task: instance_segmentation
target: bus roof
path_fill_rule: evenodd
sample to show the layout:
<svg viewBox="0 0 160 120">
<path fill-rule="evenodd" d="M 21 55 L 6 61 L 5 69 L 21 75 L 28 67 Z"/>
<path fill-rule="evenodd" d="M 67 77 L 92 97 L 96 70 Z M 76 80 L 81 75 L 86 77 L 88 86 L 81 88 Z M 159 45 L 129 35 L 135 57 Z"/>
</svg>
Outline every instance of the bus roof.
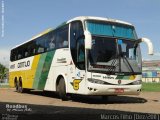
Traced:
<svg viewBox="0 0 160 120">
<path fill-rule="evenodd" d="M 80 21 L 89 20 L 96 20 L 105 21 L 117 23 L 124 24 L 128 25 L 133 26 L 132 24 L 127 22 L 115 19 L 107 18 L 101 17 L 87 16 L 78 16 L 80 17 L 76 17 L 66 22 L 69 23 L 76 20 L 82 20 Z"/>
<path fill-rule="evenodd" d="M 35 39 L 48 33 L 54 30 L 55 29 L 50 28 L 34 36 L 30 39 L 18 45 L 17 45 L 11 49 L 13 49 L 16 48 L 22 45 L 31 41 Z"/>
<path fill-rule="evenodd" d="M 80 17 L 76 17 L 66 22 L 64 22 L 57 27 L 55 28 L 59 28 L 59 27 L 69 23 L 73 21 L 80 20 L 80 21 L 89 20 L 96 20 L 105 21 L 117 23 L 128 25 L 133 26 L 132 24 L 127 22 L 115 19 L 107 18 L 100 17 L 86 16 L 78 16 Z M 50 32 L 54 30 L 55 29 L 50 28 L 42 32 L 35 36 L 34 36 L 30 39 L 18 45 L 17 45 L 11 49 L 13 49 L 16 48 L 20 46 L 33 40 Z"/>
</svg>

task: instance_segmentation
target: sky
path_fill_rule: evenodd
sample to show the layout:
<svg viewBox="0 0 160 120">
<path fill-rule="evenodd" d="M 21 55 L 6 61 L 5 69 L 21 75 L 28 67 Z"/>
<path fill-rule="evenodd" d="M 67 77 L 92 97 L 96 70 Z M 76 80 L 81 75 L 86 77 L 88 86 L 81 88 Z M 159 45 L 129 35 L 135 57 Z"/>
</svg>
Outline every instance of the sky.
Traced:
<svg viewBox="0 0 160 120">
<path fill-rule="evenodd" d="M 160 17 L 160 0 L 0 0 L 0 6 L 1 11 L 0 16 L 1 17 L 0 22 L 0 28 L 1 32 L 0 41 L 0 63 L 5 64 L 3 65 L 8 65 L 9 61 L 9 57 L 10 49 L 18 44 L 26 41 L 37 34 L 49 28 L 54 28 L 63 22 L 78 16 L 92 16 L 105 17 L 115 19 L 117 19 L 131 23 L 134 25 L 139 38 L 144 37 L 151 39 L 154 47 L 154 56 L 147 55 L 148 50 L 147 45 L 143 43 L 141 44 L 142 56 L 143 60 L 159 60 L 160 58 Z"/>
</svg>

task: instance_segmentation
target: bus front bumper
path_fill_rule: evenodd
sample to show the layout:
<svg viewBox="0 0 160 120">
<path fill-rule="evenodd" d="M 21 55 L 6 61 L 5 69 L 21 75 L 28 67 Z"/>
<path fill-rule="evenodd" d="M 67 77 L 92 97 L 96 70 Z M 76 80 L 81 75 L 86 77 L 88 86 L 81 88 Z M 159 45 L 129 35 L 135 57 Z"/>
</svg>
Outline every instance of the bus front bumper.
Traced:
<svg viewBox="0 0 160 120">
<path fill-rule="evenodd" d="M 88 83 L 87 88 L 87 94 L 90 95 L 139 95 L 141 91 L 141 86 L 143 85 L 139 84 L 141 85 L 108 85 L 98 84 L 92 83 Z"/>
</svg>

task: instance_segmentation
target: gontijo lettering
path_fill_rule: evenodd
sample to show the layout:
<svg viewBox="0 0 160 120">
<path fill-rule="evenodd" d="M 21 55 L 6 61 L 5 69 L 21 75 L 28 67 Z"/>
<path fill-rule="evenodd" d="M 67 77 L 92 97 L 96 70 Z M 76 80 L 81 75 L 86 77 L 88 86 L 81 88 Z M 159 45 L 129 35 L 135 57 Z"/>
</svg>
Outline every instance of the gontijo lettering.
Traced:
<svg viewBox="0 0 160 120">
<path fill-rule="evenodd" d="M 19 68 L 28 67 L 30 66 L 30 61 L 28 61 L 30 60 L 18 63 L 17 67 Z"/>
</svg>

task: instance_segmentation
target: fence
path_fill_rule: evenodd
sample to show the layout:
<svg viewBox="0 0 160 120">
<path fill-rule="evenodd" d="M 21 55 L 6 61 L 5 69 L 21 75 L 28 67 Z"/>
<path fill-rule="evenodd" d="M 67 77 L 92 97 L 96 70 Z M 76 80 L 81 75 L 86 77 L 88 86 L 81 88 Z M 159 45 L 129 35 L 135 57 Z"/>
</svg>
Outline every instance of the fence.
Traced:
<svg viewBox="0 0 160 120">
<path fill-rule="evenodd" d="M 143 76 L 142 81 L 145 82 L 149 82 L 156 83 L 160 83 L 160 77 L 153 77 L 147 78 L 149 77 L 145 78 Z"/>
</svg>

